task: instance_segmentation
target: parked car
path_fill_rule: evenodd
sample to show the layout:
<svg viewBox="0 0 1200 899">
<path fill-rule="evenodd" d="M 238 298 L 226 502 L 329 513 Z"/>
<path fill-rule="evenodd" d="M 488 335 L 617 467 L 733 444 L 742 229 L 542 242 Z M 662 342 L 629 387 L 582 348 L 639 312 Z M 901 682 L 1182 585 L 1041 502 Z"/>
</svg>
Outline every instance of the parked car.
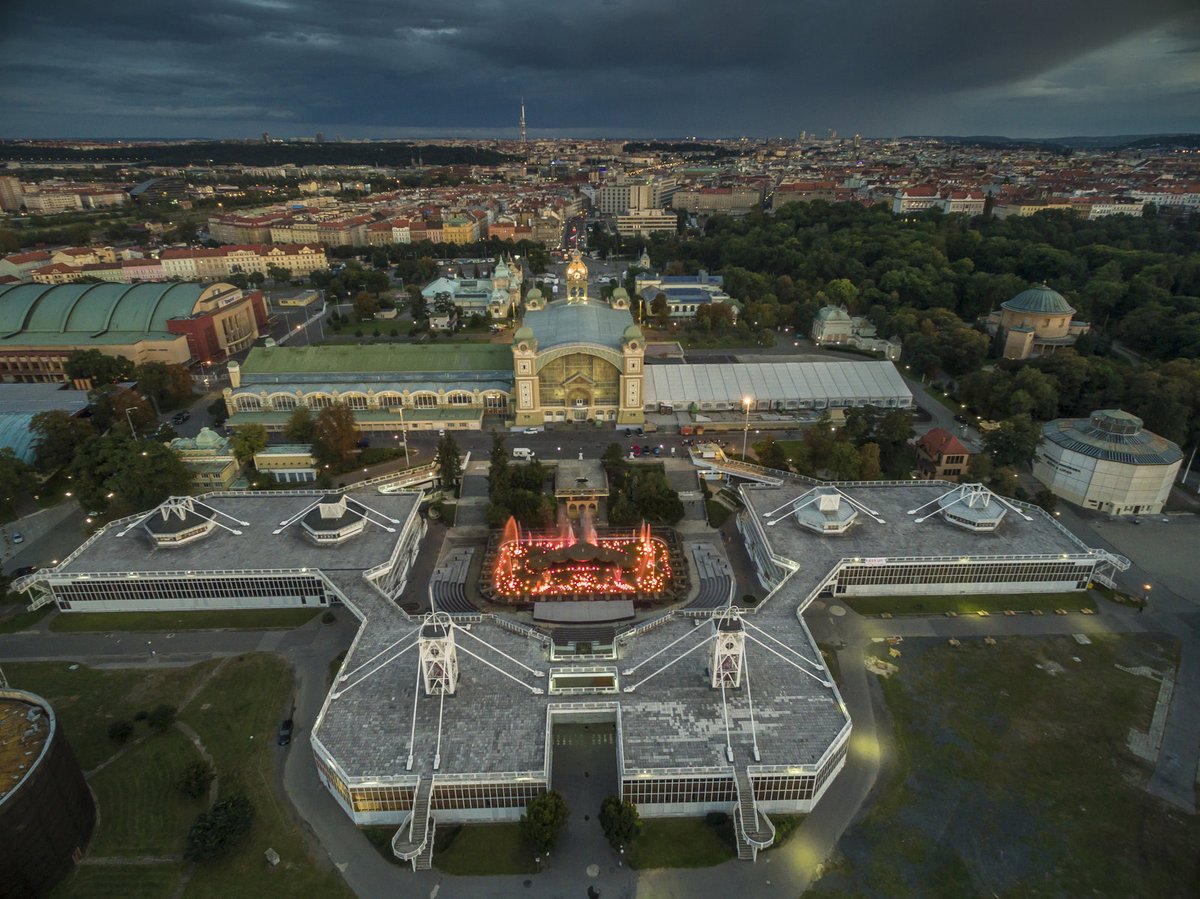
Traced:
<svg viewBox="0 0 1200 899">
<path fill-rule="evenodd" d="M 539 429 L 534 427 L 524 428 L 523 433 L 526 435 L 535 435 L 540 433 Z"/>
<path fill-rule="evenodd" d="M 14 544 L 19 544 L 24 542 L 24 538 L 22 534 L 18 531 L 13 531 L 11 538 L 11 542 Z"/>
<path fill-rule="evenodd" d="M 641 445 L 641 453 L 644 455 L 650 455 L 652 451 L 650 445 Z"/>
<path fill-rule="evenodd" d="M 641 447 L 635 444 L 632 448 L 631 453 L 636 457 L 641 457 Z"/>
<path fill-rule="evenodd" d="M 290 744 L 294 728 L 294 720 L 290 718 L 283 721 L 278 732 L 277 742 L 279 746 L 287 746 Z"/>
<path fill-rule="evenodd" d="M 181 424 L 190 419 L 190 412 L 187 410 L 181 410 L 175 414 L 172 420 L 176 424 Z"/>
<path fill-rule="evenodd" d="M 16 569 L 11 572 L 11 577 L 16 578 L 22 577 L 33 573 L 38 569 L 38 565 L 25 565 Z"/>
<path fill-rule="evenodd" d="M 656 456 L 660 456 L 662 452 L 662 446 L 658 445 L 653 448 L 653 454 Z"/>
</svg>

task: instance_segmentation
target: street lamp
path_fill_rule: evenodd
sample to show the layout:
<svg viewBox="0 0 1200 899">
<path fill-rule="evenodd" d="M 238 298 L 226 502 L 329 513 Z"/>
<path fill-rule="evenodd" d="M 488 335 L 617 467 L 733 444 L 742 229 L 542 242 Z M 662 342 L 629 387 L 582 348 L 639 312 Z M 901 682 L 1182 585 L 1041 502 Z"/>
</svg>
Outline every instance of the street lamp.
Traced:
<svg viewBox="0 0 1200 899">
<path fill-rule="evenodd" d="M 1148 604 L 1152 587 L 1151 583 L 1143 583 L 1143 608 Z"/>
<path fill-rule="evenodd" d="M 752 399 L 746 396 L 743 400 L 744 412 L 745 410 L 742 456 L 744 461 L 746 460 L 747 452 L 748 426 L 748 420 Z"/>
</svg>

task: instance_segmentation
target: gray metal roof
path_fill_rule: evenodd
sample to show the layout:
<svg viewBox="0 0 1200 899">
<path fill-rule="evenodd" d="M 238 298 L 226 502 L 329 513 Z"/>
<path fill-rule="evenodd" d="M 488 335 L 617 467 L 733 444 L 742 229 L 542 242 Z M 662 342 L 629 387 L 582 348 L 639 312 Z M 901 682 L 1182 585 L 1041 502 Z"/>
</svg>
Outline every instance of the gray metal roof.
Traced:
<svg viewBox="0 0 1200 899">
<path fill-rule="evenodd" d="M 912 395 L 894 365 L 885 361 L 853 361 L 849 362 L 827 362 L 704 364 L 646 367 L 645 390 L 647 403 L 667 403 L 681 405 L 692 403 L 728 403 L 739 407 L 745 397 L 759 402 L 797 400 L 802 401 L 825 400 L 861 403 L 872 401 L 882 405 L 895 404 L 904 406 L 911 403 Z"/>
<path fill-rule="evenodd" d="M 569 304 L 564 300 L 548 304 L 543 310 L 527 311 L 522 325 L 530 328 L 538 342 L 538 350 L 546 350 L 556 346 L 579 343 L 598 345 L 612 349 L 620 349 L 622 335 L 633 322 L 631 313 L 627 310 L 618 310 L 601 303 Z"/>
<path fill-rule="evenodd" d="M 1094 458 L 1128 464 L 1159 465 L 1174 464 L 1182 459 L 1182 451 L 1176 444 L 1143 428 L 1141 419 L 1120 410 L 1097 410 L 1088 418 L 1054 420 L 1043 425 L 1043 434 L 1046 440 L 1065 449 Z"/>
</svg>

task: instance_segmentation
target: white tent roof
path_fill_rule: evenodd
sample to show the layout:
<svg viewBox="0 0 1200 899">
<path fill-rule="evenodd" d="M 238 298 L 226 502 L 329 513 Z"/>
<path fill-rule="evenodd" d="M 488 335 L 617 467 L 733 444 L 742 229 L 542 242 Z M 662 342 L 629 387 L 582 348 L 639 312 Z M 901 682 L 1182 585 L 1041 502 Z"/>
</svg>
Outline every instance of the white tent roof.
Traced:
<svg viewBox="0 0 1200 899">
<path fill-rule="evenodd" d="M 663 403 L 682 406 L 692 403 L 727 403 L 737 408 L 747 396 L 757 402 L 792 401 L 828 401 L 850 405 L 876 404 L 908 406 L 911 402 L 912 395 L 894 365 L 886 361 L 853 361 L 849 362 L 820 362 L 656 365 L 646 366 L 645 393 L 647 403 Z"/>
</svg>

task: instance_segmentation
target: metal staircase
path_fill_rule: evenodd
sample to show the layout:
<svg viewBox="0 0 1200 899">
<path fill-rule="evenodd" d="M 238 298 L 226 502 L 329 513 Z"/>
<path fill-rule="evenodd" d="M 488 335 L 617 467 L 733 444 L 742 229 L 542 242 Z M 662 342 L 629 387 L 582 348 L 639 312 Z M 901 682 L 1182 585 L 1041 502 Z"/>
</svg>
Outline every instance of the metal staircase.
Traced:
<svg viewBox="0 0 1200 899">
<path fill-rule="evenodd" d="M 775 827 L 766 814 L 758 810 L 752 782 L 746 769 L 735 769 L 735 782 L 737 793 L 737 803 L 733 812 L 738 858 L 745 860 L 755 860 L 758 852 L 771 846 L 775 838 Z"/>
<path fill-rule="evenodd" d="M 436 823 L 430 813 L 430 807 L 434 777 L 419 779 L 414 795 L 413 810 L 392 838 L 392 851 L 398 859 L 411 862 L 414 870 L 428 870 L 431 866 Z"/>
</svg>

